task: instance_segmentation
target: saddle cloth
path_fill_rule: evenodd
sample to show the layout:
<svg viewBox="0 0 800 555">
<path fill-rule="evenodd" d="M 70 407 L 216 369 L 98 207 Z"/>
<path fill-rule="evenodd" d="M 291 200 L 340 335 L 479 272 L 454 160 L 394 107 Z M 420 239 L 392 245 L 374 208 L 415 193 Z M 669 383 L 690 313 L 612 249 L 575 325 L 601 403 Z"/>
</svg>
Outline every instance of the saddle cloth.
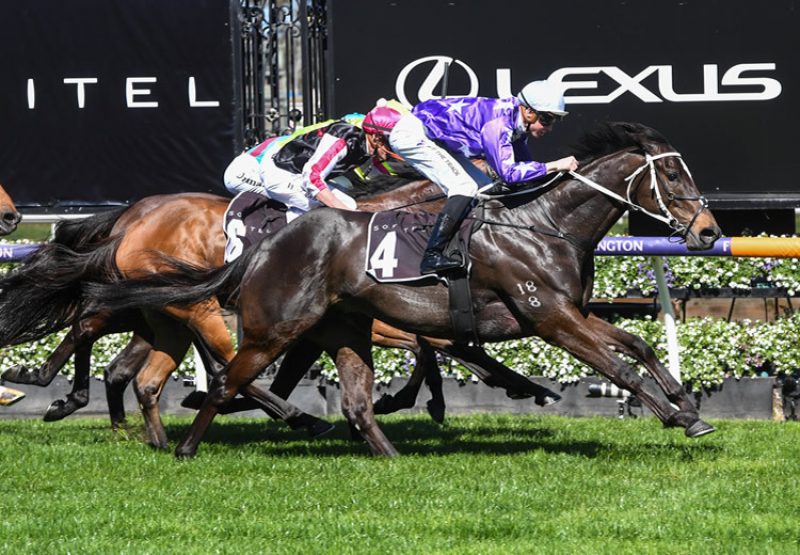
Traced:
<svg viewBox="0 0 800 555">
<path fill-rule="evenodd" d="M 226 236 L 225 263 L 231 262 L 240 256 L 244 251 L 260 241 L 265 237 L 272 235 L 287 225 L 286 213 L 287 209 L 283 204 L 253 192 L 243 192 L 235 196 L 227 207 L 224 219 L 224 231 Z"/>
<path fill-rule="evenodd" d="M 433 274 L 423 276 L 419 272 L 419 267 L 437 215 L 427 213 L 409 213 L 398 211 L 375 212 L 370 221 L 365 262 L 365 272 L 380 283 L 419 282 L 427 280 L 437 281 L 439 277 Z M 471 225 L 467 220 L 461 227 L 459 232 L 445 251 L 450 257 L 456 252 L 466 263 L 465 270 L 469 272 L 469 259 L 468 252 L 469 238 L 471 234 Z"/>
</svg>

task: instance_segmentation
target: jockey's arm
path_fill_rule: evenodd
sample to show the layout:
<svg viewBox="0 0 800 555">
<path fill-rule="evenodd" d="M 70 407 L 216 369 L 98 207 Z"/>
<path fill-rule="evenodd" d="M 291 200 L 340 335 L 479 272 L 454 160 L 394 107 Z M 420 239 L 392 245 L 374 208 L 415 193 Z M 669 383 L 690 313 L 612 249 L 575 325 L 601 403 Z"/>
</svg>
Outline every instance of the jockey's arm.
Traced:
<svg viewBox="0 0 800 555">
<path fill-rule="evenodd" d="M 351 209 L 337 198 L 328 187 L 325 180 L 339 161 L 347 155 L 347 143 L 342 139 L 326 133 L 321 139 L 315 152 L 305 165 L 303 169 L 303 186 L 309 194 L 321 203 L 332 208 Z"/>
<path fill-rule="evenodd" d="M 345 204 L 340 200 L 336 196 L 328 187 L 324 189 L 319 191 L 315 198 L 320 202 L 325 205 L 329 207 L 347 210 L 351 210 L 351 208 Z"/>
<path fill-rule="evenodd" d="M 498 118 L 487 123 L 481 131 L 481 138 L 483 149 L 486 155 L 487 162 L 504 181 L 509 184 L 515 184 L 531 180 L 544 175 L 547 171 L 544 163 L 531 160 L 518 160 L 517 152 L 511 139 L 514 130 L 507 126 Z"/>
</svg>

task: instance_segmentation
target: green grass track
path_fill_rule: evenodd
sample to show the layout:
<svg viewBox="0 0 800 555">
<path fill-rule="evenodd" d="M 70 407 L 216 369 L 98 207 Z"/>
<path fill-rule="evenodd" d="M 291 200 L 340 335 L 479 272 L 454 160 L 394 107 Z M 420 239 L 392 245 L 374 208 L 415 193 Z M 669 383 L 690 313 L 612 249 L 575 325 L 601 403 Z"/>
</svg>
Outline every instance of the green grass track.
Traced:
<svg viewBox="0 0 800 555">
<path fill-rule="evenodd" d="M 800 553 L 800 424 L 759 421 L 713 421 L 719 432 L 693 441 L 684 437 L 681 430 L 663 429 L 655 419 L 574 418 L 489 415 L 452 417 L 441 427 L 423 417 L 381 417 L 382 427 L 403 455 L 392 460 L 370 458 L 365 444 L 351 441 L 343 420 L 330 436 L 313 442 L 277 423 L 218 417 L 195 459 L 178 462 L 171 453 L 157 452 L 141 443 L 141 420 L 134 419 L 127 433 L 111 433 L 105 420 L 75 419 L 59 423 L 0 419 L 0 553 L 58 554 L 365 553 L 488 553 L 607 554 Z M 187 431 L 190 419 L 173 417 L 165 420 L 172 445 Z"/>
</svg>

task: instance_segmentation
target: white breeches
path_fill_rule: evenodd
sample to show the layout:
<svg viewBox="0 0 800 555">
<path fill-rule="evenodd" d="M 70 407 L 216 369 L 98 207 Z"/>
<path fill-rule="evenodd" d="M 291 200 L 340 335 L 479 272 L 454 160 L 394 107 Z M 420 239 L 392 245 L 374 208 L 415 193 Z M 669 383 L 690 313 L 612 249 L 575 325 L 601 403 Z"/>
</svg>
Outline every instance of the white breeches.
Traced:
<svg viewBox="0 0 800 555">
<path fill-rule="evenodd" d="M 417 171 L 441 187 L 448 197 L 456 195 L 474 197 L 479 188 L 492 182 L 491 178 L 482 172 L 466 157 L 459 153 L 449 151 L 432 140 L 426 135 L 423 123 L 414 114 L 408 113 L 399 120 L 390 134 L 389 141 L 394 152 L 401 156 Z"/>
</svg>

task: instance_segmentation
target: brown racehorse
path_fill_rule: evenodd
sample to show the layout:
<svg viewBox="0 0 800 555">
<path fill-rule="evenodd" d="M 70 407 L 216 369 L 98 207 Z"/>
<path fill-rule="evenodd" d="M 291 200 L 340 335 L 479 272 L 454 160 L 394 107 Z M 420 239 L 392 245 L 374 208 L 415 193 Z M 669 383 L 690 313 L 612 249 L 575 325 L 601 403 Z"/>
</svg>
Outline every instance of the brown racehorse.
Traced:
<svg viewBox="0 0 800 555">
<path fill-rule="evenodd" d="M 4 187 L 0 184 L 0 236 L 4 236 L 13 233 L 22 219 L 21 215 L 17 210 L 13 201 L 9 194 L 5 191 Z"/>
<path fill-rule="evenodd" d="M 661 134 L 641 124 L 615 123 L 584 137 L 580 177 L 566 176 L 543 194 L 508 197 L 486 202 L 482 228 L 473 236 L 470 249 L 472 299 L 481 341 L 495 341 L 537 335 L 566 351 L 637 396 L 667 427 L 682 427 L 688 437 L 699 437 L 715 430 L 701 419 L 688 394 L 657 359 L 653 350 L 642 340 L 588 313 L 586 306 L 594 271 L 593 252 L 600 240 L 631 205 L 666 219 L 691 250 L 709 249 L 722 233 L 680 156 Z M 331 354 L 337 366 L 342 386 L 342 410 L 354 427 L 358 429 L 375 455 L 398 454 L 373 417 L 370 330 L 373 317 L 422 335 L 453 337 L 446 287 L 440 284 L 421 287 L 375 283 L 364 271 L 365 244 L 371 215 L 323 209 L 309 214 L 223 269 L 201 271 L 173 262 L 176 271 L 133 282 L 87 286 L 86 294 L 111 307 L 181 305 L 216 296 L 239 304 L 243 337 L 236 355 L 226 369 L 224 379 L 216 382 L 175 454 L 191 457 L 220 407 L 241 390 L 249 391 L 251 381 L 283 352 L 301 339 L 312 339 Z M 658 385 L 647 382 L 618 352 L 644 365 Z M 309 255 L 301 260 L 291 256 L 298 251 Z"/>
<path fill-rule="evenodd" d="M 158 398 L 166 379 L 183 357 L 193 337 L 176 319 L 188 321 L 203 341 L 199 343 L 206 362 L 222 365 L 233 356 L 228 331 L 218 313 L 218 305 L 212 304 L 210 309 L 195 306 L 196 314 L 184 309 L 167 309 L 170 319 L 150 310 L 144 315 L 135 310 L 114 314 L 107 312 L 80 319 L 44 366 L 32 371 L 20 366 L 10 369 L 2 376 L 9 381 L 47 385 L 75 351 L 77 365 L 75 388 L 66 401 L 53 402 L 45 417 L 46 421 L 62 418 L 88 402 L 89 358 L 92 343 L 104 334 L 134 329 L 136 334 L 129 345 L 111 364 L 105 378 L 112 424 L 117 427 L 124 419 L 123 390 L 132 376 L 138 372 L 135 387 L 144 414 L 150 442 L 159 447 L 167 446 L 158 411 Z M 193 263 L 214 266 L 222 265 L 224 245 L 221 222 L 229 199 L 203 194 L 183 194 L 148 197 L 120 213 L 109 213 L 83 223 L 67 223 L 56 230 L 56 245 L 46 245 L 51 250 L 60 244 L 91 253 L 97 241 L 105 237 L 116 237 L 115 241 L 103 243 L 105 250 L 114 252 L 112 271 L 130 277 L 158 271 L 160 263 L 154 253 L 176 256 Z M 45 303 L 19 297 L 26 291 L 42 292 L 48 271 L 42 266 L 48 261 L 58 261 L 58 274 L 68 274 L 67 286 L 60 284 L 59 295 L 77 299 L 74 289 L 81 278 L 89 276 L 87 268 L 96 268 L 100 277 L 105 271 L 99 263 L 81 264 L 77 276 L 66 272 L 63 254 L 56 249 L 54 255 L 47 251 L 30 261 L 28 275 L 32 282 L 20 283 L 25 273 L 14 276 L 15 281 L 2 288 L 9 292 L 3 302 L 24 307 L 41 306 L 39 316 L 50 318 L 45 325 L 34 328 L 18 307 L 0 343 L 32 339 L 43 334 L 46 329 L 56 328 L 65 321 L 60 315 L 70 315 L 79 309 L 72 304 L 59 311 L 52 309 L 57 303 L 52 297 Z M 476 368 L 489 383 L 510 389 L 516 397 L 534 396 L 541 405 L 558 396 L 497 363 L 481 350 L 453 348 L 453 355 Z M 442 196 L 430 182 L 418 182 L 392 192 L 359 200 L 360 209 L 373 210 L 399 204 L 421 205 L 425 199 Z M 376 323 L 376 345 L 413 349 L 420 358 L 419 371 L 438 376 L 435 358 L 427 342 L 417 343 L 414 336 Z M 321 430 L 319 421 L 280 405 L 272 405 L 272 414 L 288 416 L 290 424 L 308 427 L 316 434 Z M 387 412 L 413 404 L 414 399 L 401 396 L 383 401 Z M 438 401 L 430 410 L 441 419 L 444 409 L 440 391 Z M 313 360 L 291 374 L 290 383 L 295 383 Z M 437 348 L 448 350 L 450 342 L 436 341 Z M 281 387 L 289 393 L 294 385 Z"/>
</svg>

